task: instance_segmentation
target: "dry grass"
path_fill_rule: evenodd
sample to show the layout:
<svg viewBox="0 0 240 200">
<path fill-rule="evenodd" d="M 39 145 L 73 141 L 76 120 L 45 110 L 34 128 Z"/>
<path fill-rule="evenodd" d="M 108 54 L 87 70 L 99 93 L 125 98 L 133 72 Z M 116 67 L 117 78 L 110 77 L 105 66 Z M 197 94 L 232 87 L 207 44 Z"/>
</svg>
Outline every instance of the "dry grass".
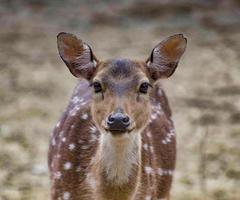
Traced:
<svg viewBox="0 0 240 200">
<path fill-rule="evenodd" d="M 240 195 L 239 187 L 240 183 L 240 104 L 239 100 L 240 94 L 240 50 L 238 44 L 240 36 L 239 24 L 235 24 L 233 12 L 226 10 L 212 13 L 208 11 L 203 16 L 201 10 L 189 10 L 185 8 L 183 13 L 170 11 L 158 16 L 154 7 L 149 6 L 150 12 L 137 8 L 131 7 L 133 15 L 122 5 L 117 7 L 112 3 L 107 7 L 104 3 L 97 12 L 95 6 L 92 11 L 87 4 L 80 7 L 67 6 L 63 8 L 51 6 L 46 8 L 44 4 L 33 4 L 29 8 L 28 4 L 20 4 L 16 7 L 2 4 L 0 11 L 1 16 L 0 21 L 1 26 L 0 35 L 0 180 L 0 199 L 7 200 L 27 200 L 33 199 L 40 200 L 49 198 L 49 183 L 47 165 L 47 153 L 49 136 L 54 125 L 64 108 L 76 82 L 57 55 L 55 35 L 61 31 L 73 32 L 88 41 L 99 58 L 124 57 L 138 59 L 146 59 L 153 46 L 166 36 L 182 31 L 188 38 L 188 48 L 174 76 L 164 82 L 174 115 L 178 137 L 178 159 L 174 186 L 172 191 L 173 199 L 180 200 L 211 200 L 238 200 Z M 140 9 L 143 15 L 149 16 L 145 20 L 138 17 L 136 9 Z M 220 19 L 227 16 L 229 21 Z M 81 17 L 76 17 L 81 10 Z M 151 12 L 156 13 L 151 18 Z M 102 10 L 107 10 L 103 15 Z"/>
</svg>

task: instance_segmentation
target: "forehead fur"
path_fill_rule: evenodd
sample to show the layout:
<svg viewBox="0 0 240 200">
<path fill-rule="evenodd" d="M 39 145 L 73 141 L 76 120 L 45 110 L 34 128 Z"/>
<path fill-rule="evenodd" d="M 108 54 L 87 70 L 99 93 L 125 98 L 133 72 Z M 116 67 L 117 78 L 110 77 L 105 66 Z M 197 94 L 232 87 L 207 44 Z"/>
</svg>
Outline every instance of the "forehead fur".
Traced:
<svg viewBox="0 0 240 200">
<path fill-rule="evenodd" d="M 135 70 L 136 66 L 136 64 L 130 60 L 126 59 L 113 59 L 115 60 L 111 60 L 109 64 L 110 66 L 109 71 L 109 75 L 110 75 L 116 78 L 126 78 L 132 75 Z"/>
<path fill-rule="evenodd" d="M 97 73 L 96 79 L 101 80 L 104 85 L 109 89 L 114 92 L 116 92 L 120 94 L 122 94 L 131 89 L 136 88 L 140 80 L 144 78 L 145 76 L 144 72 L 142 71 L 141 66 L 138 62 L 135 62 L 131 60 L 125 59 L 114 59 L 106 62 L 101 66 L 100 73 Z"/>
<path fill-rule="evenodd" d="M 101 78 L 114 79 L 114 80 L 129 79 L 133 78 L 133 76 L 140 75 L 141 71 L 142 73 L 141 67 L 139 63 L 128 59 L 111 59 L 113 60 L 109 60 L 103 63 L 100 70 Z"/>
</svg>

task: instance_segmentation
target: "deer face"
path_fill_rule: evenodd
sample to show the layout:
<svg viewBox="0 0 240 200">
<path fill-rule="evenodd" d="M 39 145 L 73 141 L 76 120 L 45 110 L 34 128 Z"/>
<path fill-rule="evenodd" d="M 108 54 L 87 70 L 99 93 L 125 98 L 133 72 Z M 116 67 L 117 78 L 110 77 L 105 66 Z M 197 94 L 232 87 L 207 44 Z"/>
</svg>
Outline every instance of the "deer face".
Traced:
<svg viewBox="0 0 240 200">
<path fill-rule="evenodd" d="M 57 38 L 59 52 L 61 57 L 73 75 L 77 77 L 82 77 L 88 80 L 93 91 L 93 99 L 91 109 L 93 119 L 102 133 L 110 133 L 114 135 L 122 135 L 125 133 L 138 132 L 146 126 L 150 113 L 150 93 L 155 81 L 161 78 L 171 76 L 177 67 L 178 62 L 186 47 L 186 40 L 181 34 L 172 36 L 157 45 L 153 50 L 146 62 L 140 62 L 124 59 L 114 59 L 103 62 L 98 61 L 95 56 L 94 56 L 90 47 L 72 34 L 64 33 L 60 33 Z"/>
<path fill-rule="evenodd" d="M 96 75 L 93 77 L 92 84 L 94 92 L 92 111 L 95 121 L 100 129 L 104 129 L 105 132 L 110 132 L 114 134 L 119 134 L 133 131 L 133 130 L 137 131 L 145 127 L 150 113 L 149 96 L 150 80 L 144 71 L 144 64 L 124 59 L 116 59 L 104 62 L 99 65 Z"/>
</svg>

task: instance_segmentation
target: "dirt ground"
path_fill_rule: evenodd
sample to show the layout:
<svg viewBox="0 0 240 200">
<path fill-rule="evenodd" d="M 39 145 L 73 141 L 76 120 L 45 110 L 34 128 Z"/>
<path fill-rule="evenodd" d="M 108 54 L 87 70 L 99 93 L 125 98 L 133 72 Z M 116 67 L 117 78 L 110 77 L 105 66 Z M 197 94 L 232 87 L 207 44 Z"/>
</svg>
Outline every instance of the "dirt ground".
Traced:
<svg viewBox="0 0 240 200">
<path fill-rule="evenodd" d="M 13 0 L 0 2 L 0 155 L 0 200 L 38 200 L 49 199 L 49 183 L 47 163 L 48 142 L 52 129 L 65 107 L 77 81 L 69 72 L 58 56 L 56 45 L 56 34 L 62 31 L 74 33 L 82 38 L 90 44 L 96 56 L 101 59 L 117 57 L 124 57 L 134 59 L 146 59 L 155 45 L 160 41 L 171 34 L 182 33 L 188 38 L 187 50 L 174 75 L 169 79 L 163 81 L 173 112 L 173 116 L 177 132 L 178 146 L 178 154 L 177 167 L 172 192 L 172 199 L 181 200 L 240 200 L 240 194 L 240 55 L 240 3 L 236 0 L 214 0 L 146 1 L 126 0 L 121 3 L 113 0 L 103 1 L 81 1 L 71 0 L 67 1 Z"/>
</svg>

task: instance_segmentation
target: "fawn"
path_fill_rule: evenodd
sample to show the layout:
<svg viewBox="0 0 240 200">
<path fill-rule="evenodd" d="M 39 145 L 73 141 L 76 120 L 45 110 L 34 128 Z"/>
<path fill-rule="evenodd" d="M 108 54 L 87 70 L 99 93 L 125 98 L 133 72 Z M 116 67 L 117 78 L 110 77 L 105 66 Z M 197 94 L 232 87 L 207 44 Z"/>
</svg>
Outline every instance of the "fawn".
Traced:
<svg viewBox="0 0 240 200">
<path fill-rule="evenodd" d="M 105 61 L 99 61 L 92 52 L 90 46 L 71 34 L 62 32 L 57 35 L 57 43 L 60 56 L 72 74 L 77 77 L 81 78 L 75 89 L 68 106 L 54 129 L 50 142 L 48 162 L 51 176 L 51 200 L 170 200 L 170 191 L 176 159 L 176 144 L 175 131 L 167 98 L 161 86 L 160 79 L 169 77 L 173 74 L 186 47 L 187 39 L 181 34 L 171 36 L 159 43 L 152 51 L 151 55 L 145 62 L 126 59 L 113 59 Z"/>
</svg>

